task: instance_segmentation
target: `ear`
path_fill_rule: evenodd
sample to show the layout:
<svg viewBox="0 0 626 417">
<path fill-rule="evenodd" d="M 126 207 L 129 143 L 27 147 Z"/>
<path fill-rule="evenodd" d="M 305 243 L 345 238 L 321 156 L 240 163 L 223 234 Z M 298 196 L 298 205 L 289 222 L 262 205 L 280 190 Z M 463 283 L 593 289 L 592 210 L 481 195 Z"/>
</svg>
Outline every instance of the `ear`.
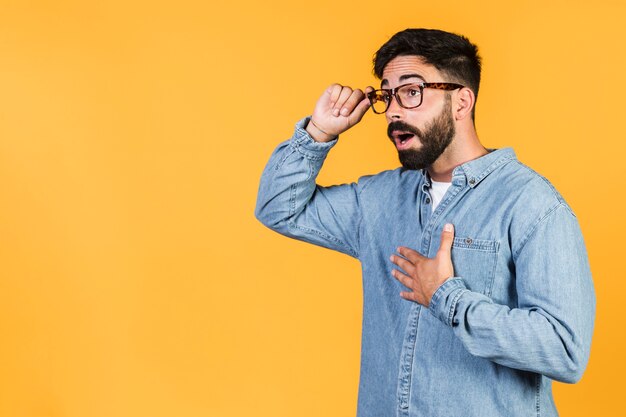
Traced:
<svg viewBox="0 0 626 417">
<path fill-rule="evenodd" d="M 471 118 L 472 110 L 475 104 L 475 96 L 473 92 L 470 88 L 464 87 L 457 91 L 456 95 L 456 99 L 454 103 L 453 109 L 453 113 L 456 120 L 461 120 L 467 118 Z"/>
</svg>

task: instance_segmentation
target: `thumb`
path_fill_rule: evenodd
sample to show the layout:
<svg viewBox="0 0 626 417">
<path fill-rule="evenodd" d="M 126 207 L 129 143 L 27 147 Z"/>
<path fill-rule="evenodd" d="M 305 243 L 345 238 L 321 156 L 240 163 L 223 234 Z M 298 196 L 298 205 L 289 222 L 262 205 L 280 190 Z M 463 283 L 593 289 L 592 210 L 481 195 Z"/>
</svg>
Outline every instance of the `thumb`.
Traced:
<svg viewBox="0 0 626 417">
<path fill-rule="evenodd" d="M 452 246 L 454 239 L 454 226 L 449 223 L 444 226 L 441 236 L 441 241 L 438 253 L 450 254 Z"/>
<path fill-rule="evenodd" d="M 368 98 L 364 98 L 357 106 L 353 112 L 352 115 L 354 118 L 353 124 L 355 124 L 359 122 L 363 117 L 369 108 L 370 107 L 370 103 Z"/>
<path fill-rule="evenodd" d="M 370 85 L 370 87 L 367 87 L 364 93 L 364 97 L 359 103 L 356 107 L 352 114 L 356 116 L 356 122 L 360 121 L 369 108 L 370 106 L 370 102 L 368 98 L 367 97 L 368 92 L 373 91 L 373 89 Z"/>
</svg>

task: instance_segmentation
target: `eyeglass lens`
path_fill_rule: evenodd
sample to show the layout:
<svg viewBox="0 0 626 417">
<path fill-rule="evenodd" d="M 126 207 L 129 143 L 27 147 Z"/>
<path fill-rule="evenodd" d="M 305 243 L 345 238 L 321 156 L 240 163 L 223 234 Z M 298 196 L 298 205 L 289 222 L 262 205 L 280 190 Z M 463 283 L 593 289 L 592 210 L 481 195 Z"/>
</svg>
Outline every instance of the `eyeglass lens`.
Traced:
<svg viewBox="0 0 626 417">
<path fill-rule="evenodd" d="M 420 85 L 416 84 L 402 86 L 402 87 L 395 91 L 395 95 L 400 105 L 405 108 L 414 108 L 420 106 L 422 99 L 422 90 Z M 391 95 L 389 90 L 376 90 L 370 94 L 370 100 L 375 113 L 384 113 L 387 109 L 391 100 Z"/>
</svg>

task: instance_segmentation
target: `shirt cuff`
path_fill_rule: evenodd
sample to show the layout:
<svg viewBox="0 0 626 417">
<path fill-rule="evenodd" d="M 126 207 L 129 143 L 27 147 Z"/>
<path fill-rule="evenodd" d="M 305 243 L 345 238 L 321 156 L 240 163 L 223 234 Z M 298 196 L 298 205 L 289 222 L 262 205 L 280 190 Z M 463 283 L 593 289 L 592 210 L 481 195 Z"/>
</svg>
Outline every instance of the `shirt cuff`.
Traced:
<svg viewBox="0 0 626 417">
<path fill-rule="evenodd" d="M 297 151 L 307 158 L 314 160 L 324 159 L 330 150 L 338 141 L 338 137 L 328 142 L 316 142 L 309 134 L 306 130 L 306 127 L 310 120 L 310 115 L 300 120 L 295 127 L 295 132 L 291 140 L 291 146 Z"/>
<path fill-rule="evenodd" d="M 445 324 L 449 326 L 453 326 L 453 319 L 457 303 L 462 294 L 469 291 L 461 278 L 457 277 L 453 277 L 444 282 L 433 295 L 429 305 L 429 309 L 431 313 Z"/>
</svg>

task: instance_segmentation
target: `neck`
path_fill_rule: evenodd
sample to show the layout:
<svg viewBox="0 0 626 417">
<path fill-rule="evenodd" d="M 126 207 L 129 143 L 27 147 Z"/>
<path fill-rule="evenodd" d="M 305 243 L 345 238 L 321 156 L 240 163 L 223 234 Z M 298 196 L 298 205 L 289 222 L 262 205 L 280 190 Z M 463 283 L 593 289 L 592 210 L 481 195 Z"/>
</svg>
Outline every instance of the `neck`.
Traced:
<svg viewBox="0 0 626 417">
<path fill-rule="evenodd" d="M 440 156 L 427 170 L 430 176 L 434 181 L 443 182 L 451 182 L 453 170 L 458 166 L 487 154 L 488 152 L 481 144 L 473 127 L 457 133 L 450 144 Z"/>
</svg>

